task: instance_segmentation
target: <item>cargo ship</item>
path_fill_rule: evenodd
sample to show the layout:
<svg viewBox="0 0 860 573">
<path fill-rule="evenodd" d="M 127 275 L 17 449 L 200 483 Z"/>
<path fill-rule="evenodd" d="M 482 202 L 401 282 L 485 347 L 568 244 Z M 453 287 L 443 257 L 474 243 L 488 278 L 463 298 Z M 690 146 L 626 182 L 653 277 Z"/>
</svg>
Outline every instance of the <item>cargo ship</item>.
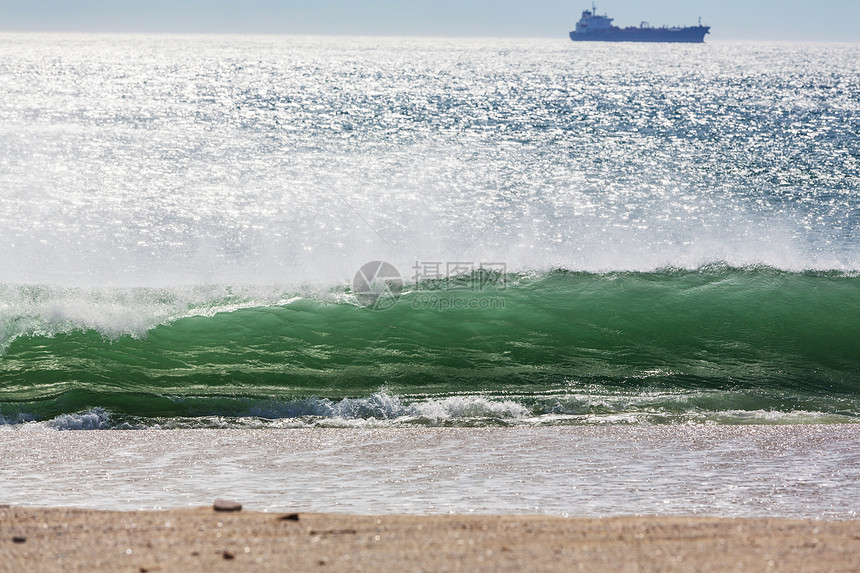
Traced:
<svg viewBox="0 0 860 573">
<path fill-rule="evenodd" d="M 592 9 L 583 11 L 575 30 L 570 32 L 570 38 L 574 41 L 631 42 L 703 43 L 705 35 L 709 33 L 710 27 L 701 25 L 701 18 L 698 26 L 684 27 L 652 27 L 646 22 L 642 22 L 639 27 L 630 27 L 622 28 L 612 25 L 613 18 L 597 14 L 594 3 Z"/>
</svg>

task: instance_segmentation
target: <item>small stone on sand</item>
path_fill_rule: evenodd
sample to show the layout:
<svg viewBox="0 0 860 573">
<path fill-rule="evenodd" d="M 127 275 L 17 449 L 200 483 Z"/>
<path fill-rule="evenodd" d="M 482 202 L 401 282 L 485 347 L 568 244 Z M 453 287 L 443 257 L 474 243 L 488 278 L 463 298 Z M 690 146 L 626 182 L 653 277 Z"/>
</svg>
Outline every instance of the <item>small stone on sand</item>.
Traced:
<svg viewBox="0 0 860 573">
<path fill-rule="evenodd" d="M 282 521 L 299 521 L 299 514 L 295 513 L 290 513 L 292 514 L 287 514 L 280 517 L 278 519 Z"/>
<path fill-rule="evenodd" d="M 20 536 L 14 536 L 13 535 L 12 540 L 14 543 L 25 543 L 26 541 L 26 537 Z"/>
<path fill-rule="evenodd" d="M 239 503 L 231 500 L 215 499 L 213 507 L 215 511 L 221 511 L 230 512 L 239 511 L 242 509 L 242 505 Z"/>
</svg>

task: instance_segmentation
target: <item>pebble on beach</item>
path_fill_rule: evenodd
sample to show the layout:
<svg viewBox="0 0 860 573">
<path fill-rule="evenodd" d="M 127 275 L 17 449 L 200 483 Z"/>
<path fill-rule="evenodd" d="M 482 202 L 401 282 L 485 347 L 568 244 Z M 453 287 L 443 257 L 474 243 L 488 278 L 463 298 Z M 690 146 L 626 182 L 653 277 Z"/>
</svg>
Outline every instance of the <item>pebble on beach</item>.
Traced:
<svg viewBox="0 0 860 573">
<path fill-rule="evenodd" d="M 221 511 L 230 512 L 241 511 L 242 505 L 235 501 L 230 500 L 216 499 L 214 502 L 213 507 L 215 511 Z"/>
</svg>

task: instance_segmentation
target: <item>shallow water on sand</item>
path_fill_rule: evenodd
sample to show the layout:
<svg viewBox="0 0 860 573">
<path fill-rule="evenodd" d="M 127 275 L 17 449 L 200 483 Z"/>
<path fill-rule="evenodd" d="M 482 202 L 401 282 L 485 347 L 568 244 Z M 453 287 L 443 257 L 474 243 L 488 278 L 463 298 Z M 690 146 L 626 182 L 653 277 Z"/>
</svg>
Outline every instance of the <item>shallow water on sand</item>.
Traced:
<svg viewBox="0 0 860 573">
<path fill-rule="evenodd" d="M 856 519 L 860 487 L 856 479 L 860 458 L 856 448 L 860 427 L 853 425 L 751 426 L 695 426 L 672 426 L 527 428 L 441 428 L 262 430 L 211 430 L 59 432 L 29 427 L 0 431 L 0 442 L 5 462 L 0 470 L 0 503 L 33 506 L 62 506 L 135 510 L 207 505 L 220 496 L 235 499 L 251 510 L 355 513 L 359 514 L 528 513 L 580 516 L 638 515 L 708 515 L 728 517 L 772 517 Z"/>
</svg>

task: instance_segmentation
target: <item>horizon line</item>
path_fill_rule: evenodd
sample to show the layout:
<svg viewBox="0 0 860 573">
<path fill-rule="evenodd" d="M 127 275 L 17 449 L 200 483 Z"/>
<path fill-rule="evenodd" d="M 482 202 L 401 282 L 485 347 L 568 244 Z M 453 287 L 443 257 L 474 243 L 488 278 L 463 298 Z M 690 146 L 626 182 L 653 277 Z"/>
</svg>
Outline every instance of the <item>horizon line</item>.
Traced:
<svg viewBox="0 0 860 573">
<path fill-rule="evenodd" d="M 321 37 L 407 39 L 436 39 L 467 40 L 472 39 L 557 40 L 570 42 L 566 32 L 560 36 L 548 35 L 537 36 L 529 35 L 501 35 L 479 34 L 472 35 L 460 34 L 382 33 L 371 34 L 328 32 L 219 31 L 183 31 L 127 30 L 123 31 L 107 30 L 82 30 L 30 29 L 24 30 L 0 28 L 0 34 L 5 35 L 17 34 L 22 35 L 32 34 L 51 35 L 152 36 L 257 36 L 280 37 Z M 729 37 L 723 38 L 707 38 L 704 44 L 743 42 L 753 43 L 832 44 L 860 44 L 860 39 L 851 40 L 834 38 L 826 39 L 805 39 Z M 622 44 L 637 42 L 618 42 Z M 656 41 L 657 45 L 665 45 Z"/>
</svg>

